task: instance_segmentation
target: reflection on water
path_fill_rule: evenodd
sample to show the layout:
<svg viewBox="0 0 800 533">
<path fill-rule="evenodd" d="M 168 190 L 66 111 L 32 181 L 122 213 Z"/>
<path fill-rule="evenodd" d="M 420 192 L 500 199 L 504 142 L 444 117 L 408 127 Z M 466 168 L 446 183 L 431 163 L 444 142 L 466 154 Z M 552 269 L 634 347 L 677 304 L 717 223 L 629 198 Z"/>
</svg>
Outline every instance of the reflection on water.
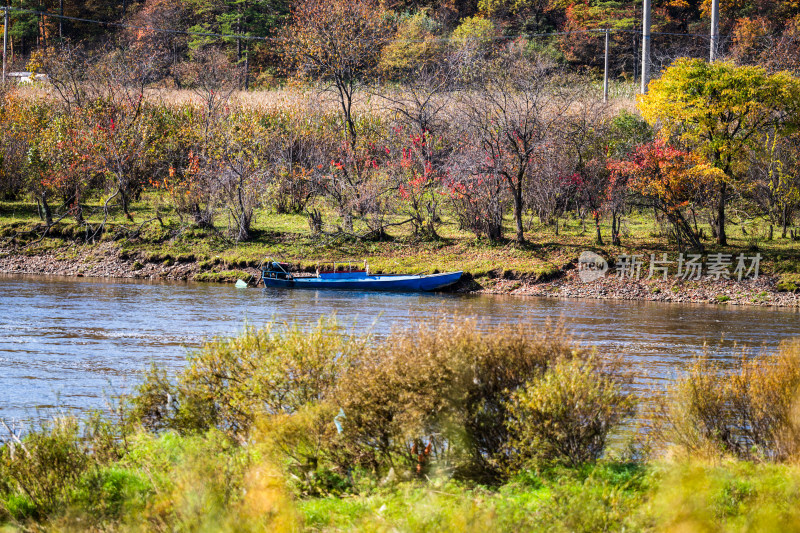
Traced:
<svg viewBox="0 0 800 533">
<path fill-rule="evenodd" d="M 173 370 L 183 366 L 187 350 L 214 336 L 236 334 L 246 323 L 256 326 L 272 320 L 309 322 L 335 313 L 344 324 L 381 335 L 414 319 L 446 316 L 452 319 L 477 318 L 480 329 L 524 320 L 533 326 L 562 320 L 570 333 L 586 344 L 596 345 L 603 352 L 622 352 L 637 374 L 636 388 L 659 387 L 676 375 L 692 356 L 702 351 L 705 342 L 720 348 L 714 352 L 733 365 L 738 359 L 737 345 L 773 348 L 782 340 L 800 335 L 800 312 L 793 310 L 721 306 L 483 296 L 238 289 L 219 285 L 8 276 L 0 276 L 0 419 L 36 419 L 38 410 L 56 405 L 64 409 L 102 408 L 105 397 L 129 390 L 152 360 Z"/>
</svg>

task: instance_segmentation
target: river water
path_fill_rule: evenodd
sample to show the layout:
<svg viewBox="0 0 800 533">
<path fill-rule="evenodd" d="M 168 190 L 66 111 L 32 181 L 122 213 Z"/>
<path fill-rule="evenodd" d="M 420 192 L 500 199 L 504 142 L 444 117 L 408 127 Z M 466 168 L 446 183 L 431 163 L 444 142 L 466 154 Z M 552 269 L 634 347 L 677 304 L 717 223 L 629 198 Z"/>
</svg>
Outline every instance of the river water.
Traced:
<svg viewBox="0 0 800 533">
<path fill-rule="evenodd" d="M 247 289 L 241 290 L 223 285 L 0 275 L 0 420 L 30 422 L 57 412 L 104 408 L 109 398 L 130 390 L 152 361 L 165 366 L 173 372 L 185 365 L 186 352 L 217 335 L 235 335 L 247 324 L 258 326 L 272 320 L 310 322 L 334 313 L 344 325 L 379 335 L 417 319 L 445 317 L 452 319 L 475 317 L 480 328 L 523 321 L 534 327 L 560 321 L 580 342 L 597 346 L 602 353 L 622 353 L 637 376 L 634 386 L 641 391 L 665 387 L 706 344 L 713 346 L 713 355 L 734 366 L 739 359 L 742 345 L 758 350 L 772 350 L 783 340 L 800 336 L 800 312 L 794 310 L 745 307 L 616 301 L 552 299 L 498 296 L 367 293 Z"/>
</svg>

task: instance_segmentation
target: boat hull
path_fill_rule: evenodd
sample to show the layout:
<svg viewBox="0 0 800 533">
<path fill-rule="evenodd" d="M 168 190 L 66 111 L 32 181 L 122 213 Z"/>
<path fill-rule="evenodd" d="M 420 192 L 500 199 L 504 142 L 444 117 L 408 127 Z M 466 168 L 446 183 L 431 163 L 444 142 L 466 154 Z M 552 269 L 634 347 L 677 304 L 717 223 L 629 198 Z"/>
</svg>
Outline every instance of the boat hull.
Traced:
<svg viewBox="0 0 800 533">
<path fill-rule="evenodd" d="M 340 279 L 315 277 L 286 279 L 262 278 L 265 287 L 284 288 L 352 290 L 367 291 L 395 291 L 414 292 L 423 291 L 427 292 L 434 291 L 450 286 L 459 281 L 463 272 L 454 272 L 431 275 L 365 276 L 354 278 L 344 278 Z"/>
</svg>

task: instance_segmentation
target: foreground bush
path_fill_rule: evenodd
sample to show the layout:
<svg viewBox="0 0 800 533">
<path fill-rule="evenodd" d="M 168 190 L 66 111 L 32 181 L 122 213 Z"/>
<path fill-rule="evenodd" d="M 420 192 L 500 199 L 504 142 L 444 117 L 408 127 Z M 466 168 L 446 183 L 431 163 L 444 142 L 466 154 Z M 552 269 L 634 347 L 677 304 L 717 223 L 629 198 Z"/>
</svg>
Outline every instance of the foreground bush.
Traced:
<svg viewBox="0 0 800 533">
<path fill-rule="evenodd" d="M 511 417 L 508 424 L 510 431 L 514 436 L 509 445 L 517 464 L 545 465 L 559 463 L 577 466 L 596 461 L 604 452 L 609 433 L 634 412 L 635 400 L 621 390 L 619 380 L 609 375 L 601 361 L 593 357 L 583 360 L 560 360 L 541 376 L 513 394 L 509 410 Z"/>
<path fill-rule="evenodd" d="M 174 429 L 184 432 L 202 432 L 215 427 L 236 438 L 245 438 L 259 415 L 293 413 L 305 405 L 326 399 L 342 373 L 351 365 L 367 339 L 344 333 L 334 320 L 320 320 L 314 328 L 303 330 L 296 324 L 291 326 L 270 324 L 261 329 L 247 328 L 240 336 L 230 339 L 217 339 L 192 355 L 187 369 L 180 374 L 176 383 L 172 385 L 158 369 L 151 369 L 135 395 L 130 398 L 132 420 L 151 430 Z"/>
<path fill-rule="evenodd" d="M 736 370 L 725 369 L 707 357 L 697 359 L 684 377 L 676 381 L 667 400 L 662 407 L 664 426 L 662 436 L 665 443 L 675 445 L 686 454 L 712 456 L 729 454 L 744 459 L 780 461 L 796 458 L 800 447 L 800 352 L 800 342 L 782 344 L 777 354 L 743 359 Z"/>
<path fill-rule="evenodd" d="M 500 328 L 488 334 L 481 334 L 474 324 L 444 324 L 398 332 L 342 378 L 337 398 L 346 416 L 343 426 L 346 439 L 353 446 L 357 459 L 365 466 L 384 473 L 391 468 L 410 469 L 419 476 L 435 468 L 461 477 L 492 482 L 502 478 L 516 451 L 509 445 L 514 429 L 507 426 L 510 401 L 514 391 L 533 383 L 553 365 L 566 360 L 587 360 L 591 353 L 587 350 L 579 349 L 558 329 L 534 332 L 526 323 Z M 611 367 L 595 366 L 596 371 L 611 371 Z"/>
<path fill-rule="evenodd" d="M 75 531 L 121 529 L 172 531 L 287 531 L 297 529 L 298 522 L 292 502 L 280 471 L 258 457 L 257 448 L 238 447 L 216 430 L 194 437 L 181 437 L 171 432 L 158 437 L 141 433 L 126 436 L 118 458 L 98 456 L 77 431 L 79 424 L 76 419 L 61 419 L 56 426 L 27 436 L 15 449 L 7 445 L 2 449 L 3 461 L 0 467 L 0 526 L 9 523 L 23 530 Z"/>
<path fill-rule="evenodd" d="M 495 483 L 521 465 L 511 436 L 524 434 L 523 422 L 509 427 L 509 406 L 514 392 L 538 382 L 551 366 L 571 360 L 585 361 L 608 388 L 602 398 L 594 397 L 592 388 L 576 388 L 572 397 L 585 404 L 614 403 L 597 408 L 603 413 L 601 436 L 587 455 L 571 454 L 575 462 L 600 456 L 606 436 L 631 410 L 628 398 L 611 392 L 617 386 L 616 367 L 593 356 L 589 350 L 577 348 L 560 329 L 534 331 L 525 323 L 481 334 L 474 323 L 437 323 L 401 330 L 380 342 L 343 333 L 334 321 L 322 321 L 306 333 L 297 326 L 248 329 L 236 339 L 215 341 L 191 356 L 190 364 L 173 385 L 154 368 L 131 400 L 130 420 L 150 430 L 174 429 L 183 433 L 202 432 L 215 427 L 242 443 L 256 435 L 281 450 L 289 471 L 310 483 L 304 490 L 317 493 L 309 474 L 352 478 L 353 469 L 364 469 L 378 475 L 422 476 L 433 471 Z M 585 424 L 580 415 L 560 423 L 575 426 Z M 573 427 L 564 429 L 576 433 L 582 430 Z M 258 419 L 260 430 L 252 431 Z M 589 445 L 587 440 L 575 446 Z"/>
</svg>

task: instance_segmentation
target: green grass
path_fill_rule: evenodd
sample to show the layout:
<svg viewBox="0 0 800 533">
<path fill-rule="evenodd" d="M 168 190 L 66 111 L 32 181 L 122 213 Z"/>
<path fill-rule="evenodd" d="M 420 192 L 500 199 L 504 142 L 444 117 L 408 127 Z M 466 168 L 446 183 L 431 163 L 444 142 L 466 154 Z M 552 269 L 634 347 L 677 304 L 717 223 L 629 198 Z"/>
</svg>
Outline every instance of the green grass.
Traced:
<svg viewBox="0 0 800 533">
<path fill-rule="evenodd" d="M 344 498 L 324 498 L 300 500 L 297 505 L 306 527 L 314 531 L 509 531 L 592 531 L 619 530 L 626 527 L 642 525 L 635 513 L 648 500 L 652 475 L 650 469 L 636 464 L 608 462 L 579 469 L 565 469 L 545 475 L 530 473 L 497 488 L 465 485 L 450 481 L 437 480 L 427 483 L 402 483 L 378 489 L 371 493 Z"/>
</svg>

